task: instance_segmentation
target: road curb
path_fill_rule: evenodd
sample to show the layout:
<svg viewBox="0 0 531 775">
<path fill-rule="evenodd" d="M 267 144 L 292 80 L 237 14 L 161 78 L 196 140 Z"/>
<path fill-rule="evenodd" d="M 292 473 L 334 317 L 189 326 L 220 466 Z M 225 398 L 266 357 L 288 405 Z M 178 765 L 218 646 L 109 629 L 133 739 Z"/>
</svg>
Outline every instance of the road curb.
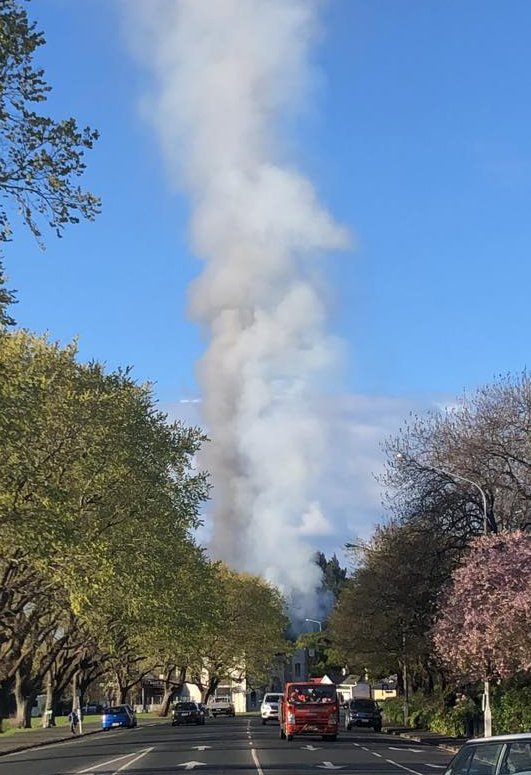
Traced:
<svg viewBox="0 0 531 775">
<path fill-rule="evenodd" d="M 425 739 L 413 733 L 401 732 L 396 732 L 391 730 L 383 729 L 387 734 L 400 737 L 405 739 L 439 748 L 447 752 L 456 753 L 460 750 L 460 744 L 454 745 L 436 742 L 434 739 Z"/>
</svg>

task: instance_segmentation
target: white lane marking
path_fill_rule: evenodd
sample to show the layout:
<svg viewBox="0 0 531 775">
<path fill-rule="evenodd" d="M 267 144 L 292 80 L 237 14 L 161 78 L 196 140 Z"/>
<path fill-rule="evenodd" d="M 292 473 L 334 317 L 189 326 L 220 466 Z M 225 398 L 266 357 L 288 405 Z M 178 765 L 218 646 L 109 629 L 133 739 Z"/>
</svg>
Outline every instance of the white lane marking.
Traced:
<svg viewBox="0 0 531 775">
<path fill-rule="evenodd" d="M 176 766 L 181 767 L 182 767 L 187 770 L 193 769 L 198 766 L 206 766 L 204 762 L 194 761 L 193 760 L 188 762 L 179 764 Z"/>
<path fill-rule="evenodd" d="M 357 747 L 361 747 L 361 745 L 357 743 L 353 743 L 353 745 Z"/>
<path fill-rule="evenodd" d="M 371 753 L 375 756 L 381 758 L 382 758 L 382 755 L 373 751 Z"/>
<path fill-rule="evenodd" d="M 92 773 L 101 768 L 130 757 L 134 756 L 134 753 L 128 753 L 107 761 L 91 765 L 90 767 L 77 771 L 77 775 L 81 775 L 84 773 Z M 112 775 L 122 771 L 154 749 L 151 747 L 141 752 L 134 758 L 127 762 L 116 770 Z"/>
<path fill-rule="evenodd" d="M 368 748 L 369 747 L 361 746 L 363 750 L 368 751 L 366 752 L 370 752 L 370 749 Z"/>
<path fill-rule="evenodd" d="M 301 747 L 302 750 L 306 750 L 313 751 L 320 750 L 320 747 L 315 747 L 311 745 L 307 745 Z"/>
<path fill-rule="evenodd" d="M 413 774 L 414 775 L 421 775 L 423 774 L 415 770 L 411 769 L 392 760 L 388 759 L 386 759 L 387 762 L 393 764 L 393 765 L 398 767 Z"/>
<path fill-rule="evenodd" d="M 256 752 L 254 748 L 252 748 L 251 751 L 252 756 L 258 775 L 264 775 L 264 773 L 262 769 Z"/>
<path fill-rule="evenodd" d="M 407 747 L 391 747 L 390 745 L 389 750 L 398 751 L 409 751 L 417 753 L 421 753 L 426 749 L 419 749 Z"/>
<path fill-rule="evenodd" d="M 138 755 L 135 758 L 118 768 L 112 775 L 117 775 L 142 758 L 148 753 L 153 750 L 153 746 Z"/>
<path fill-rule="evenodd" d="M 317 765 L 318 769 L 319 768 L 330 770 L 340 769 L 344 767 L 344 765 L 334 765 L 332 762 L 328 761 L 324 761 L 321 765 Z"/>
<path fill-rule="evenodd" d="M 441 769 L 445 769 L 447 767 L 444 765 L 440 765 L 428 763 L 426 763 L 426 766 L 433 768 Z"/>
<path fill-rule="evenodd" d="M 193 746 L 193 749 L 196 750 L 203 751 L 211 748 L 211 746 L 207 745 L 200 745 L 196 746 Z"/>
</svg>

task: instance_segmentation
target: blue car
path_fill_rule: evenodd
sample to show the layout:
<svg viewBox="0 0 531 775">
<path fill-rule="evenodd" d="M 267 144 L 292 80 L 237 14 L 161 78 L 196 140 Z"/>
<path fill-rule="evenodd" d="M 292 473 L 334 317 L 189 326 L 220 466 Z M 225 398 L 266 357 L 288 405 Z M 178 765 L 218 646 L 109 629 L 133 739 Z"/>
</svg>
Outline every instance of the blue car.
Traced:
<svg viewBox="0 0 531 775">
<path fill-rule="evenodd" d="M 137 726 L 137 721 L 134 713 L 129 706 L 123 705 L 118 705 L 104 709 L 102 716 L 102 729 L 106 731 L 112 728 L 119 727 L 133 728 Z"/>
</svg>

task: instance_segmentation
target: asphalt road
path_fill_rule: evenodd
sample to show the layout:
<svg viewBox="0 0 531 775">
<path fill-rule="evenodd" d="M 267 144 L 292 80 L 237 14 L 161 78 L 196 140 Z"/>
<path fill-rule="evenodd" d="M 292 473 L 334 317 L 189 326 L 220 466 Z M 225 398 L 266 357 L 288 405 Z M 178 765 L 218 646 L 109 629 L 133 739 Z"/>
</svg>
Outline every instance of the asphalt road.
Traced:
<svg viewBox="0 0 531 775">
<path fill-rule="evenodd" d="M 172 727 L 170 723 L 147 723 L 132 730 L 115 730 L 0 757 L 0 775 L 169 775 L 192 770 L 209 775 L 298 775 L 311 772 L 336 771 L 349 775 L 401 775 L 405 772 L 415 775 L 442 775 L 451 755 L 435 747 L 411 743 L 403 739 L 364 730 L 342 731 L 336 742 L 324 742 L 316 736 L 300 736 L 289 742 L 280 739 L 278 725 L 273 723 L 263 726 L 257 717 L 218 718 L 208 720 L 204 726 L 184 726 Z"/>
</svg>

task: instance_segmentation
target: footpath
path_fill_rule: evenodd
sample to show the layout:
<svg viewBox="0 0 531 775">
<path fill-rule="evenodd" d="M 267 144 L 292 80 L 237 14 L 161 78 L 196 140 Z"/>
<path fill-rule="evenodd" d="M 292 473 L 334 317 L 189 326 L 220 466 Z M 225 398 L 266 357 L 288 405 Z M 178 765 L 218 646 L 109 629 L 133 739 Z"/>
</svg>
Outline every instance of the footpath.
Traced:
<svg viewBox="0 0 531 775">
<path fill-rule="evenodd" d="M 18 751 L 64 741 L 72 740 L 73 741 L 77 738 L 95 734 L 101 731 L 101 723 L 98 721 L 83 723 L 83 734 L 72 735 L 68 725 L 46 728 L 37 728 L 25 730 L 21 730 L 10 734 L 0 734 L 0 756 Z"/>
<path fill-rule="evenodd" d="M 0 734 L 0 756 L 28 749 L 49 745 L 60 742 L 70 741 L 74 743 L 76 739 L 100 733 L 103 734 L 100 721 L 92 721 L 83 724 L 83 733 L 74 735 L 71 733 L 68 725 L 46 728 L 36 728 L 29 730 L 21 730 L 8 735 Z M 152 717 L 148 719 L 148 724 L 159 723 L 167 723 L 167 719 L 161 719 Z M 140 717 L 140 726 L 143 720 Z"/>
<path fill-rule="evenodd" d="M 0 735 L 0 756 L 31 748 L 48 745 L 59 742 L 68 741 L 74 742 L 78 738 L 101 733 L 101 726 L 99 721 L 83 723 L 83 735 L 72 735 L 68 726 L 63 726 L 19 731 L 9 735 Z M 403 727 L 384 727 L 384 732 L 417 742 L 437 746 L 451 752 L 456 752 L 467 738 L 449 737 L 425 730 L 419 730 Z M 150 719 L 150 723 L 158 723 L 159 719 Z M 168 720 L 160 719 L 160 724 Z"/>
</svg>

